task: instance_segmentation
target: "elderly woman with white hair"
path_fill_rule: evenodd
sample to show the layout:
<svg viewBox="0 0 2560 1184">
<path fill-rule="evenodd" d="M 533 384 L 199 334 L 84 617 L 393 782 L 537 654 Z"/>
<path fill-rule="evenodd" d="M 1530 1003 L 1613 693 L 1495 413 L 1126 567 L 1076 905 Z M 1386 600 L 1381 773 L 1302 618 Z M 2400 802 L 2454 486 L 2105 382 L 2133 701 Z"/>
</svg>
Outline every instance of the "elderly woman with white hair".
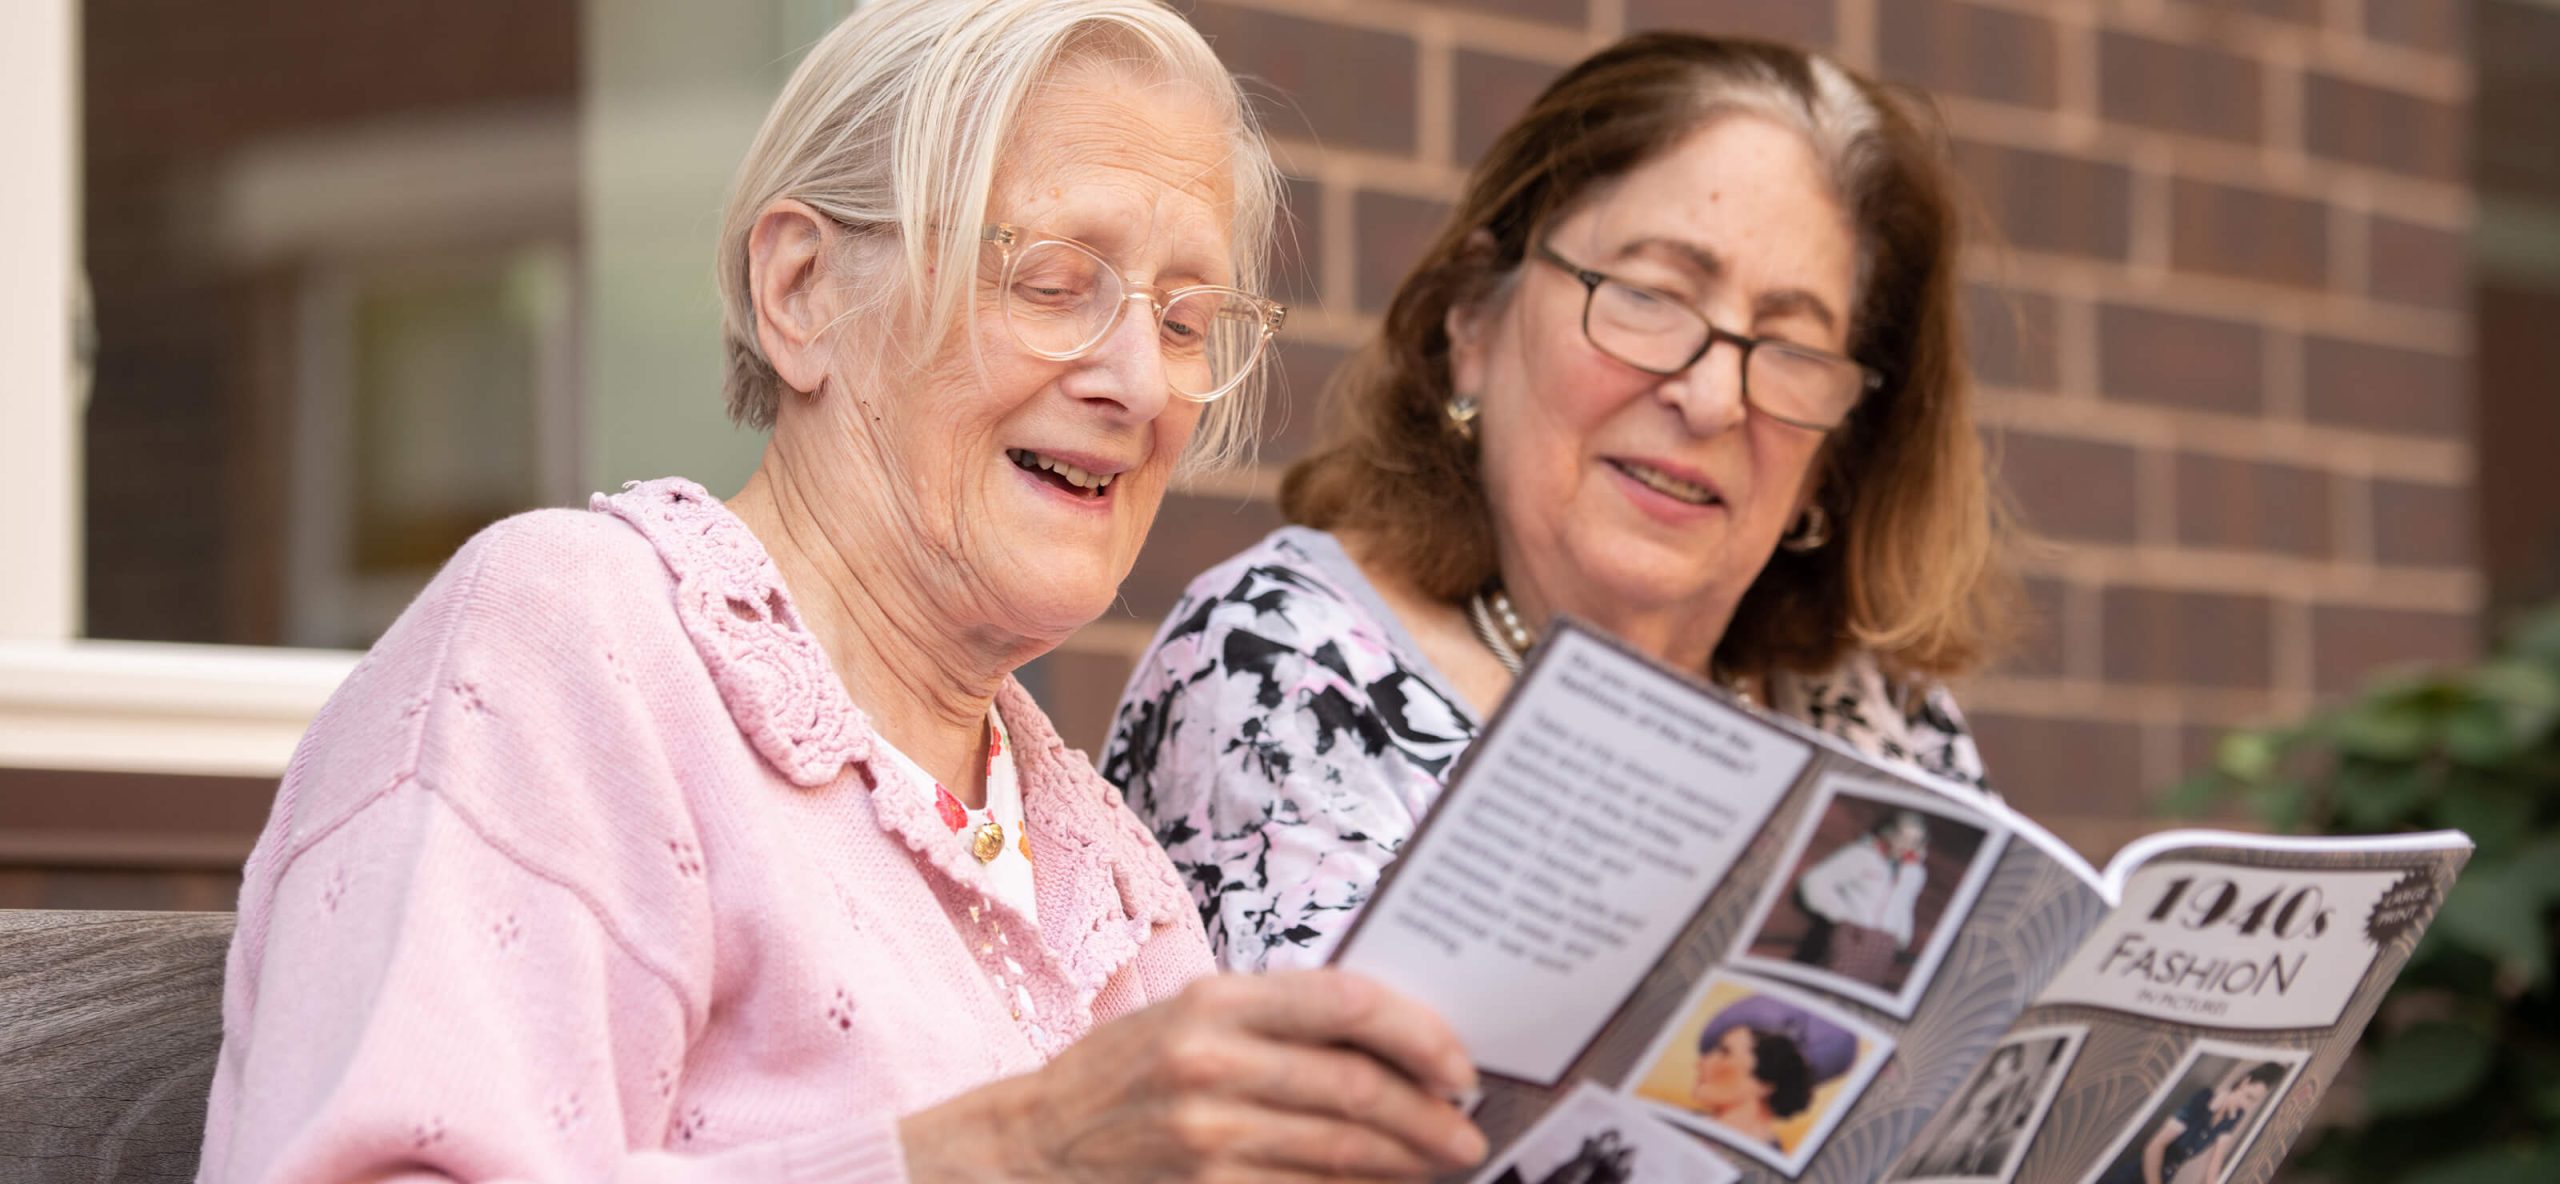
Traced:
<svg viewBox="0 0 2560 1184">
<path fill-rule="evenodd" d="M 677 478 L 502 522 L 470 542 L 350 676 L 297 751 L 245 874 L 201 1179 L 865 1180 L 1411 1179 L 1473 1161 L 1484 1142 L 1446 1098 L 1472 1087 L 1472 1070 L 1449 1030 L 1420 1006 L 1348 975 L 1214 979 L 1204 933 L 1166 856 L 1010 676 L 1109 605 L 1176 469 L 1230 452 L 1250 422 L 1256 367 L 1283 309 L 1252 293 L 1275 208 L 1275 172 L 1232 82 L 1189 26 L 1153 0 L 882 0 L 820 42 L 786 87 L 741 169 L 719 247 L 733 416 L 772 433 L 761 467 L 728 504 Z"/>
</svg>

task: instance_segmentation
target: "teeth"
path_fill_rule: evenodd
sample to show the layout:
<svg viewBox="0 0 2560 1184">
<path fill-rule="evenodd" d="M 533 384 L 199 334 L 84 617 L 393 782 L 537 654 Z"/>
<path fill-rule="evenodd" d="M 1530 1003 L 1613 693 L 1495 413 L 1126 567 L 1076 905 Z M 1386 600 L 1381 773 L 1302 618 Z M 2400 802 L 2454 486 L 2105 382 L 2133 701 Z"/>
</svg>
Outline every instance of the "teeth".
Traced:
<svg viewBox="0 0 2560 1184">
<path fill-rule="evenodd" d="M 1077 488 L 1097 494 L 1110 484 L 1113 476 L 1093 474 L 1074 465 L 1026 450 L 1014 449 L 1008 452 L 1009 457 L 1017 466 L 1027 470 L 1052 472 Z"/>
<path fill-rule="evenodd" d="M 1676 478 L 1641 464 L 1621 461 L 1616 463 L 1618 468 L 1649 488 L 1680 500 L 1699 505 L 1709 504 L 1717 500 L 1711 490 L 1700 485 Z"/>
</svg>

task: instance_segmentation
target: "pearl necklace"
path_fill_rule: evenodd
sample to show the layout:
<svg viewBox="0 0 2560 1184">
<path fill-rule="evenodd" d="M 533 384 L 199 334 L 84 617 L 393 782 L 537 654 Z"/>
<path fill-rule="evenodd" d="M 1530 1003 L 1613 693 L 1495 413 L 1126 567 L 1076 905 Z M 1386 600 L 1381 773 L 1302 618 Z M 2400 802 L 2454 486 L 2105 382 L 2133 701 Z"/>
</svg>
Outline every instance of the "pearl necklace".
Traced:
<svg viewBox="0 0 2560 1184">
<path fill-rule="evenodd" d="M 1468 602 L 1468 614 L 1475 633 L 1502 666 L 1516 678 L 1525 667 L 1525 654 L 1536 644 L 1536 637 L 1521 621 L 1503 589 L 1494 586 L 1472 595 Z M 1736 679 L 1713 675 L 1712 680 L 1748 706 L 1755 702 L 1753 694 Z"/>
</svg>

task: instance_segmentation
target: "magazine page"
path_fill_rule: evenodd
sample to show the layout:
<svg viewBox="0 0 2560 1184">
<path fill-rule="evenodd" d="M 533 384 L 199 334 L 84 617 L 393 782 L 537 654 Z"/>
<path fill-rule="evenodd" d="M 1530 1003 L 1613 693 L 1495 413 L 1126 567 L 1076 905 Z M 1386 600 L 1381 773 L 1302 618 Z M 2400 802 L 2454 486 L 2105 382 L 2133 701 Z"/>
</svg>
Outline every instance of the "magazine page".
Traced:
<svg viewBox="0 0 2560 1184">
<path fill-rule="evenodd" d="M 2069 1184 L 2254 1184 L 2269 1178 L 2396 976 L 2469 853 L 2469 841 L 2453 833 L 2356 840 L 2295 840 L 2181 831 L 2152 837 L 2125 850 L 2110 868 L 2107 888 L 2118 903 L 2082 941 L 1932 1127 L 1924 1132 L 1887 1178 L 1898 1181 L 2060 1181 Z"/>
<path fill-rule="evenodd" d="M 1957 1089 L 2107 911 L 2095 872 L 1986 794 L 1889 771 L 1832 742 L 1652 665 L 1598 634 L 1566 624 L 1546 641 L 1336 954 L 1335 964 L 1375 977 L 1431 1005 L 1452 1023 L 1487 1076 L 1475 1117 L 1495 1147 L 1477 1182 L 1579 1154 L 1583 1139 L 1619 1130 L 1601 1150 L 1640 1143 L 1611 1123 L 1640 1114 L 1747 1180 L 1874 1181 Z"/>
</svg>

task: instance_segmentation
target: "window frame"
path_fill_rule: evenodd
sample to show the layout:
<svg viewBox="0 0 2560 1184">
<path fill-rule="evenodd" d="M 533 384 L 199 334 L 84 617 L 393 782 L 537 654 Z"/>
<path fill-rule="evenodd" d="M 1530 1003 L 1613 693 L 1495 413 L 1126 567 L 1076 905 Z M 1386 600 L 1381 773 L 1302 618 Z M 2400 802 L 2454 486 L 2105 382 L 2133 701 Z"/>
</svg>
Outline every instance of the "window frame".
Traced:
<svg viewBox="0 0 2560 1184">
<path fill-rule="evenodd" d="M 0 472 L 9 474 L 9 496 L 0 499 L 0 555 L 11 556 L 14 573 L 0 579 L 0 766 L 199 775 L 280 775 L 303 729 L 359 658 L 354 652 L 111 641 L 82 638 L 81 411 L 86 397 L 75 310 L 80 307 L 78 0 L 17 0 L 0 5 L 0 107 L 13 113 L 0 128 L 0 252 Z"/>
</svg>

